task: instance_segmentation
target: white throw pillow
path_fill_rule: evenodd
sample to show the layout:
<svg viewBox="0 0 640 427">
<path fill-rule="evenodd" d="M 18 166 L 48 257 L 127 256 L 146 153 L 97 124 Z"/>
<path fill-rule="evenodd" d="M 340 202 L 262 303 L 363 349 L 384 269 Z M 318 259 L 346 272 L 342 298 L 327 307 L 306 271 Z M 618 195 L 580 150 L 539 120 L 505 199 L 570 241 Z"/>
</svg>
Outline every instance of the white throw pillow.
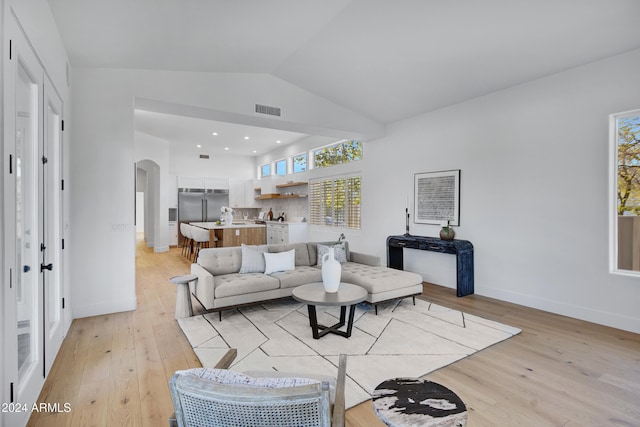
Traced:
<svg viewBox="0 0 640 427">
<path fill-rule="evenodd" d="M 322 266 L 322 260 L 324 255 L 328 252 L 330 247 L 334 247 L 334 256 L 337 261 L 341 263 L 346 263 L 347 261 L 346 251 L 343 244 L 327 245 L 321 244 L 317 244 L 317 266 L 320 267 Z"/>
<path fill-rule="evenodd" d="M 265 261 L 263 253 L 267 252 L 267 245 L 255 246 L 242 244 L 242 254 L 241 267 L 239 273 L 243 274 L 248 273 L 265 273 Z"/>
<path fill-rule="evenodd" d="M 295 249 L 291 249 L 293 250 L 283 252 L 275 253 L 271 253 L 265 252 L 264 255 L 265 263 L 266 265 L 264 273 L 269 274 L 276 272 L 287 271 L 295 269 Z"/>
</svg>

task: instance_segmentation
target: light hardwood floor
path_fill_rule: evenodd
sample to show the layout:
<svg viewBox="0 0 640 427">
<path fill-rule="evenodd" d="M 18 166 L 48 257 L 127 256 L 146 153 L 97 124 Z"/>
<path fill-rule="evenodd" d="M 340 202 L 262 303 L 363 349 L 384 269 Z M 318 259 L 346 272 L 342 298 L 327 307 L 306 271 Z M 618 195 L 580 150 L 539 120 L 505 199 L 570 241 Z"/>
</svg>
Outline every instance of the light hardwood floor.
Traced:
<svg viewBox="0 0 640 427">
<path fill-rule="evenodd" d="M 436 303 L 521 328 L 521 334 L 430 374 L 427 378 L 445 385 L 456 392 L 468 406 L 468 423 L 470 427 L 495 426 L 640 426 L 640 335 L 601 326 L 475 295 L 456 299 L 454 290 L 425 283 L 423 298 Z M 189 272 L 189 263 L 174 247 L 168 253 L 156 254 L 139 243 L 136 266 L 138 308 L 134 311 L 74 320 L 40 396 L 39 402 L 71 404 L 70 413 L 33 413 L 29 426 L 164 426 L 173 410 L 167 384 L 175 370 L 201 366 L 174 318 L 176 287 L 168 282 L 168 277 Z M 369 401 L 347 411 L 347 427 L 368 427 L 383 426 L 372 411 Z"/>
</svg>

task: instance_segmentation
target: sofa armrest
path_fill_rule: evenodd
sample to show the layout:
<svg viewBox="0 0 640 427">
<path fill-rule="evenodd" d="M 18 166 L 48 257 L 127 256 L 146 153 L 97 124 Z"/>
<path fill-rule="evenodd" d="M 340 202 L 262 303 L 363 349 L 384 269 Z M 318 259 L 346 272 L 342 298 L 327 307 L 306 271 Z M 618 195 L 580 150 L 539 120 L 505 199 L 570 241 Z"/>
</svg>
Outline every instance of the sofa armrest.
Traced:
<svg viewBox="0 0 640 427">
<path fill-rule="evenodd" d="M 349 261 L 367 265 L 372 266 L 380 266 L 380 258 L 377 256 L 359 253 L 358 252 L 350 251 L 350 257 Z"/>
<path fill-rule="evenodd" d="M 214 293 L 215 289 L 214 280 L 214 276 L 204 268 L 198 264 L 195 263 L 191 265 L 191 274 L 197 275 L 198 279 L 191 284 L 191 291 L 206 310 L 212 309 L 214 305 Z"/>
</svg>

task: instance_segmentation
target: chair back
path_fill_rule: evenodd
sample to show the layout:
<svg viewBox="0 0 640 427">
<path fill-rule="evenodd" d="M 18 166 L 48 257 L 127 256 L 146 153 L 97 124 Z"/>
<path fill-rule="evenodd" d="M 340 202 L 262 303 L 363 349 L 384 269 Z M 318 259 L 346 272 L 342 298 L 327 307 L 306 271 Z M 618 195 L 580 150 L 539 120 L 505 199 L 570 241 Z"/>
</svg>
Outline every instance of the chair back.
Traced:
<svg viewBox="0 0 640 427">
<path fill-rule="evenodd" d="M 192 238 L 194 241 L 199 242 L 208 242 L 209 240 L 209 230 L 194 226 L 190 226 L 191 228 L 190 233 L 191 231 Z"/>
<path fill-rule="evenodd" d="M 273 388 L 240 384 L 222 384 L 192 375 L 176 373 L 170 381 L 170 388 L 175 410 L 176 420 L 179 427 L 255 427 L 290 426 L 329 427 L 331 423 L 330 387 L 328 381 L 292 387 Z"/>
</svg>

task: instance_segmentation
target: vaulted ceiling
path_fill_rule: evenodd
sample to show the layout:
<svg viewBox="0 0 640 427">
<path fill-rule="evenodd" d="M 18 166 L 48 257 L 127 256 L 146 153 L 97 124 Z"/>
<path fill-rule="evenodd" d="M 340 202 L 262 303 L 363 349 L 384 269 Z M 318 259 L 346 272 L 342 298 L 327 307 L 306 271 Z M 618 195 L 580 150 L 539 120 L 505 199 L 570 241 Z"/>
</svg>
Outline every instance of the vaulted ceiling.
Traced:
<svg viewBox="0 0 640 427">
<path fill-rule="evenodd" d="M 270 74 L 384 124 L 430 111 L 624 52 L 640 48 L 640 0 L 234 0 L 48 0 L 73 66 L 156 69 Z"/>
</svg>

